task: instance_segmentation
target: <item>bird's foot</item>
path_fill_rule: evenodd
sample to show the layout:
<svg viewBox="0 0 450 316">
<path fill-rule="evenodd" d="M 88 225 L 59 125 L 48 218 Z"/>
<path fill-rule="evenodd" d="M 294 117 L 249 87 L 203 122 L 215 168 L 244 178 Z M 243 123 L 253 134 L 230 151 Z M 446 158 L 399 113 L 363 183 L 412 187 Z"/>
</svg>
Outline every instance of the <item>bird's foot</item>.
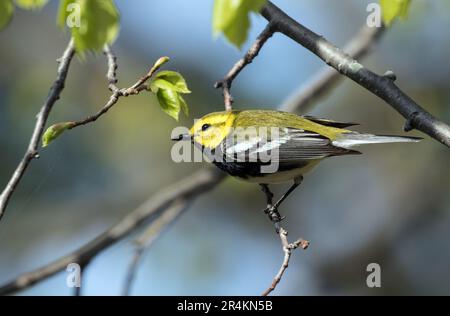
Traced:
<svg viewBox="0 0 450 316">
<path fill-rule="evenodd" d="M 280 215 L 279 211 L 278 211 L 277 207 L 273 206 L 268 206 L 264 211 L 264 213 L 268 215 L 269 219 L 275 226 L 277 233 L 279 232 L 280 227 L 279 223 L 285 219 L 285 217 Z"/>
</svg>

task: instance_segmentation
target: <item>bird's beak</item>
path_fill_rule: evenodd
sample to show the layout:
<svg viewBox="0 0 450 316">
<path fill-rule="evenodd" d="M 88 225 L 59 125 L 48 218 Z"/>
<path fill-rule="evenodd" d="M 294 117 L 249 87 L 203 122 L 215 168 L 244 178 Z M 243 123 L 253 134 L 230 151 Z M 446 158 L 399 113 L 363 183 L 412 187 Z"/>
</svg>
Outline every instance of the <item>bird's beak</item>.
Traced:
<svg viewBox="0 0 450 316">
<path fill-rule="evenodd" d="M 192 140 L 192 136 L 189 134 L 181 134 L 175 137 L 172 137 L 171 141 L 183 141 Z"/>
</svg>

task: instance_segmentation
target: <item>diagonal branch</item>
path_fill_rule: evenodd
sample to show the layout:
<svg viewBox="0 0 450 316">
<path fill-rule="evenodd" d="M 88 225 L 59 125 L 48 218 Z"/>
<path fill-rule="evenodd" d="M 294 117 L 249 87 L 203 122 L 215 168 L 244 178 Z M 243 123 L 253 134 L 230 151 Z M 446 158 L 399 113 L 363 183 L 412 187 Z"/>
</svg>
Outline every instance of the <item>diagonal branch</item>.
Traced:
<svg viewBox="0 0 450 316">
<path fill-rule="evenodd" d="M 82 266 L 86 266 L 93 258 L 113 244 L 127 236 L 132 232 L 143 224 L 151 220 L 161 212 L 169 207 L 175 201 L 180 199 L 193 200 L 199 195 L 212 189 L 224 177 L 222 173 L 214 169 L 204 169 L 153 195 L 144 203 L 132 212 L 125 216 L 122 220 L 99 236 L 82 247 L 59 259 L 51 263 L 33 271 L 23 274 L 14 280 L 0 287 L 0 295 L 10 294 L 29 287 L 65 269 L 69 263 L 76 263 Z"/>
<path fill-rule="evenodd" d="M 122 296 L 129 296 L 141 261 L 144 253 L 156 240 L 166 228 L 182 215 L 188 208 L 188 201 L 184 199 L 180 199 L 175 201 L 154 220 L 149 227 L 145 230 L 143 234 L 134 241 L 135 245 L 135 252 L 128 269 L 122 292 Z"/>
<path fill-rule="evenodd" d="M 227 112 L 232 110 L 233 99 L 231 93 L 231 87 L 234 80 L 244 68 L 248 65 L 253 62 L 254 58 L 256 58 L 264 45 L 268 40 L 274 34 L 275 30 L 270 22 L 258 37 L 254 43 L 242 59 L 237 62 L 223 79 L 215 83 L 215 88 L 222 88 L 224 100 L 225 108 Z"/>
<path fill-rule="evenodd" d="M 394 74 L 390 71 L 381 76 L 371 71 L 321 36 L 315 33 L 297 22 L 269 1 L 261 11 L 261 13 L 277 30 L 309 50 L 341 73 L 384 100 L 402 115 L 406 118 L 405 131 L 409 131 L 415 129 L 422 131 L 450 148 L 450 126 L 440 121 L 424 109 L 398 87 L 394 82 L 396 78 Z"/>
<path fill-rule="evenodd" d="M 108 87 L 110 91 L 114 93 L 115 92 L 120 89 L 116 85 L 118 82 L 117 76 L 116 72 L 118 67 L 117 62 L 117 58 L 116 56 L 109 45 L 105 45 L 104 50 L 103 52 L 107 59 L 108 69 L 107 73 Z"/>
<path fill-rule="evenodd" d="M 40 141 L 50 113 L 54 105 L 59 98 L 61 93 L 64 88 L 65 82 L 71 62 L 75 53 L 73 40 L 71 40 L 66 48 L 62 57 L 58 59 L 59 65 L 56 79 L 51 88 L 46 101 L 40 110 L 36 117 L 36 123 L 26 152 L 0 196 L 0 220 L 1 220 L 9 203 L 10 199 L 26 171 L 32 160 L 39 157 L 38 150 L 39 143 Z"/>
</svg>

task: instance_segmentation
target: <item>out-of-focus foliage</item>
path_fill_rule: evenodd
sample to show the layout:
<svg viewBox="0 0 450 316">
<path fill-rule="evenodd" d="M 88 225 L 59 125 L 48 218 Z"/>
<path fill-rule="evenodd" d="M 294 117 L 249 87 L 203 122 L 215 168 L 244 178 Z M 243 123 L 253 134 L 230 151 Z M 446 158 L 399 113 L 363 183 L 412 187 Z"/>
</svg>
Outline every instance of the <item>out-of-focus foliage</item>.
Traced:
<svg viewBox="0 0 450 316">
<path fill-rule="evenodd" d="M 173 90 L 177 92 L 187 94 L 192 92 L 189 90 L 186 82 L 182 75 L 177 72 L 173 71 L 161 71 L 156 75 L 155 79 L 152 83 L 152 86 L 156 87 L 156 88 Z"/>
<path fill-rule="evenodd" d="M 62 29 L 69 23 L 69 27 L 76 46 L 77 52 L 81 54 L 87 50 L 94 50 L 98 51 L 102 49 L 105 44 L 111 44 L 117 37 L 119 30 L 119 14 L 113 0 L 98 0 L 94 1 L 82 0 L 63 0 L 60 5 L 57 22 Z M 79 21 L 76 20 L 79 12 Z"/>
<path fill-rule="evenodd" d="M 228 41 L 239 48 L 244 44 L 247 39 L 250 26 L 250 20 L 249 16 L 251 12 L 259 12 L 266 2 L 266 0 L 215 0 L 213 14 L 213 31 L 216 37 L 220 33 L 224 34 Z"/>
<path fill-rule="evenodd" d="M 13 16 L 14 10 L 13 0 L 2 0 L 0 3 L 0 30 L 5 27 L 9 23 Z M 23 9 L 32 10 L 41 9 L 46 3 L 47 5 L 48 0 L 15 0 L 15 4 L 19 7 Z"/>
<path fill-rule="evenodd" d="M 24 9 L 39 9 L 43 7 L 48 1 L 49 0 L 15 0 L 16 5 Z"/>
<path fill-rule="evenodd" d="M 411 1 L 412 0 L 380 0 L 380 4 L 382 8 L 382 14 L 384 23 L 389 26 L 396 18 L 406 18 Z"/>
<path fill-rule="evenodd" d="M 171 71 L 163 71 L 158 73 L 150 85 L 150 90 L 157 95 L 157 97 L 163 111 L 178 121 L 180 110 L 187 116 L 189 115 L 189 110 L 187 105 L 181 94 L 187 94 L 191 93 L 183 76 L 177 72 Z"/>
<path fill-rule="evenodd" d="M 12 17 L 14 11 L 14 7 L 12 1 L 13 0 L 2 0 L 4 1 L 0 1 L 0 29 L 4 28 L 10 21 Z"/>
</svg>

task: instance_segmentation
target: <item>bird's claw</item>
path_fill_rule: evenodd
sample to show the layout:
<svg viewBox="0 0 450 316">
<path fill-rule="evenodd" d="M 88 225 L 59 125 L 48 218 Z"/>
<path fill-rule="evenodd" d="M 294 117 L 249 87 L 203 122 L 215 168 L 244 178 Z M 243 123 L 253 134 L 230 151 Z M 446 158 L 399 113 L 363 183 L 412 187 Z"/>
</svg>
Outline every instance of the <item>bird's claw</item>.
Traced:
<svg viewBox="0 0 450 316">
<path fill-rule="evenodd" d="M 264 210 L 265 214 L 267 214 L 270 220 L 275 224 L 277 224 L 284 220 L 286 218 L 285 216 L 281 216 L 277 208 L 273 206 L 269 206 Z"/>
</svg>

